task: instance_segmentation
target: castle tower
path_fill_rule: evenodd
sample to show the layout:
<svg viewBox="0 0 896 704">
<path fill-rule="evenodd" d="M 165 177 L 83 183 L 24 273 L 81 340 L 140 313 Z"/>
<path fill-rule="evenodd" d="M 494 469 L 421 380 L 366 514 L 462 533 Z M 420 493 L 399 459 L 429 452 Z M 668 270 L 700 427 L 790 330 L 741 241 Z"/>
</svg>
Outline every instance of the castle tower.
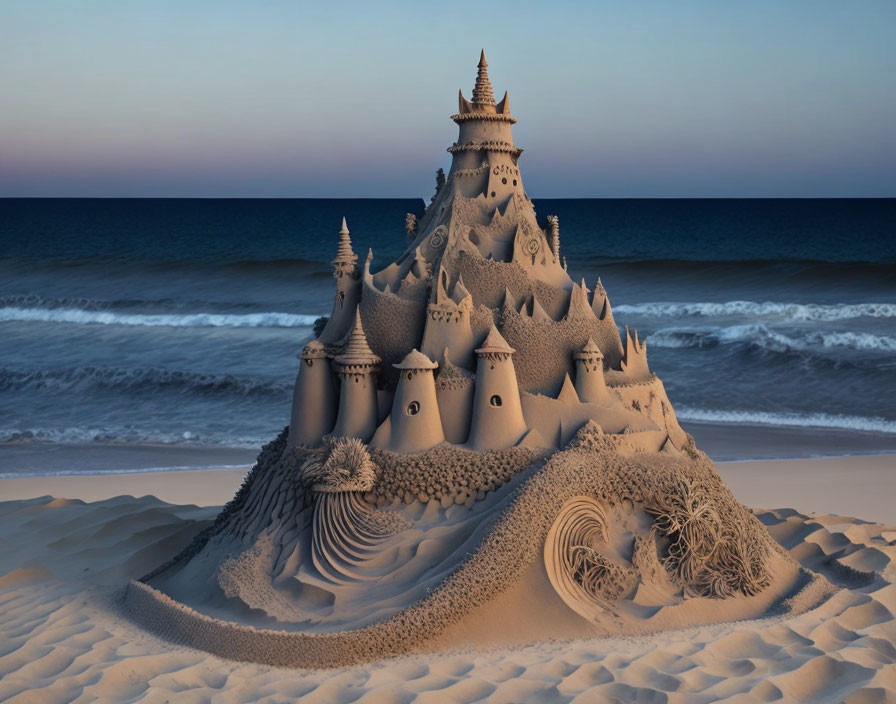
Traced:
<svg viewBox="0 0 896 704">
<path fill-rule="evenodd" d="M 347 344 L 343 352 L 334 359 L 341 382 L 338 413 L 332 435 L 348 437 L 357 437 L 366 443 L 371 437 L 377 428 L 377 403 L 376 376 L 380 359 L 370 349 L 361 323 L 360 310 L 356 307 L 354 321 Z"/>
<path fill-rule="evenodd" d="M 343 218 L 338 241 L 336 257 L 332 261 L 334 268 L 333 275 L 336 280 L 336 290 L 331 315 L 319 338 L 322 343 L 327 344 L 337 343 L 343 339 L 351 327 L 354 315 L 360 296 L 360 272 L 357 264 L 358 258 L 353 251 L 345 218 Z"/>
<path fill-rule="evenodd" d="M 393 401 L 391 416 L 391 434 L 388 448 L 397 452 L 417 452 L 441 443 L 445 440 L 437 398 L 433 373 L 438 364 L 414 348 L 400 363 L 393 366 L 401 372 Z"/>
<path fill-rule="evenodd" d="M 508 345 L 494 325 L 480 348 L 475 350 L 478 358 L 470 433 L 467 444 L 477 450 L 500 449 L 516 445 L 528 430 L 522 412 L 520 394 L 512 358 L 515 350 Z"/>
<path fill-rule="evenodd" d="M 460 280 L 455 283 L 452 296 L 448 295 L 448 274 L 441 265 L 434 284 L 432 300 L 427 305 L 425 326 L 421 349 L 422 353 L 432 359 L 440 359 L 443 355 L 454 364 L 466 368 L 472 367 L 474 343 L 471 322 L 471 316 L 473 308 L 472 297 L 466 290 Z"/>
<path fill-rule="evenodd" d="M 488 65 L 483 51 L 480 55 L 475 83 L 470 101 L 459 90 L 457 113 L 450 117 L 458 126 L 457 140 L 447 149 L 453 158 L 448 174 L 417 224 L 414 238 L 401 261 L 403 267 L 408 267 L 412 257 L 422 252 L 434 273 L 440 261 L 453 262 L 463 252 L 504 263 L 513 262 L 523 267 L 530 277 L 568 290 L 572 283 L 553 252 L 551 243 L 538 223 L 534 208 L 525 191 L 518 163 L 523 150 L 514 144 L 512 127 L 517 121 L 510 113 L 509 98 L 507 93 L 497 102 L 488 74 Z M 380 276 L 376 282 L 381 285 L 386 277 Z M 426 354 L 432 351 L 420 347 Z M 470 283 L 476 286 L 471 274 Z"/>
<path fill-rule="evenodd" d="M 314 447 L 319 445 L 322 436 L 330 432 L 333 427 L 336 416 L 337 406 L 336 390 L 330 364 L 322 343 L 317 340 L 311 340 L 299 354 L 300 368 L 295 382 L 288 440 L 290 446 Z"/>
<path fill-rule="evenodd" d="M 611 401 L 610 394 L 605 382 L 603 363 L 603 355 L 593 339 L 589 338 L 583 349 L 575 354 L 576 365 L 575 388 L 581 402 L 586 403 L 606 404 Z"/>
<path fill-rule="evenodd" d="M 523 194 L 521 178 L 516 163 L 523 150 L 514 145 L 510 128 L 516 121 L 510 114 L 508 94 L 496 104 L 487 71 L 487 64 L 483 50 L 480 57 L 476 79 L 471 101 L 467 101 L 459 91 L 459 112 L 451 118 L 459 125 L 458 141 L 447 150 L 453 155 L 450 177 L 459 170 L 480 168 L 484 160 L 488 162 L 489 167 L 487 179 L 483 185 L 486 199 L 496 204 L 506 202 L 507 198 L 515 193 Z"/>
</svg>

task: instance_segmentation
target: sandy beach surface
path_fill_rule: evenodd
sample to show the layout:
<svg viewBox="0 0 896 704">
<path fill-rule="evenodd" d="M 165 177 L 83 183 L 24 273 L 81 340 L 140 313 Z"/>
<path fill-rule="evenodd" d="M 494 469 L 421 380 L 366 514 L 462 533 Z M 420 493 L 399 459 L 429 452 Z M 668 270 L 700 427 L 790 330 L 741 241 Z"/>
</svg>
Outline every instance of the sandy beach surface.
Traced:
<svg viewBox="0 0 896 704">
<path fill-rule="evenodd" d="M 512 649 L 413 656 L 336 670 L 303 671 L 232 662 L 156 639 L 129 622 L 121 610 L 122 585 L 175 553 L 210 522 L 244 477 L 249 465 L 225 469 L 15 478 L 0 481 L 0 701 L 26 702 L 111 701 L 226 702 L 368 702 L 809 701 L 883 702 L 896 700 L 896 506 L 896 455 L 880 455 L 718 463 L 718 470 L 740 501 L 752 507 L 773 536 L 798 560 L 843 589 L 806 614 L 662 632 L 653 636 L 539 643 Z"/>
</svg>

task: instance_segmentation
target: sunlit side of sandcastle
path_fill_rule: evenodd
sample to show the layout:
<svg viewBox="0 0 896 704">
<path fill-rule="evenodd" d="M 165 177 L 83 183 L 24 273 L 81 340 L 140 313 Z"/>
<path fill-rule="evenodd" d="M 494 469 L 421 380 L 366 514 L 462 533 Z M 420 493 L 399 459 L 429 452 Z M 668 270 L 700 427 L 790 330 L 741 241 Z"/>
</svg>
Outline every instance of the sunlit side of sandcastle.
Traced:
<svg viewBox="0 0 896 704">
<path fill-rule="evenodd" d="M 522 183 L 507 94 L 496 103 L 482 55 L 471 101 L 459 94 L 458 141 L 449 148 L 453 164 L 421 218 L 406 217 L 407 247 L 399 259 L 373 274 L 372 251 L 361 266 L 344 220 L 333 261 L 336 292 L 331 315 L 317 337 L 302 348 L 289 428 L 265 448 L 238 494 L 188 549 L 128 588 L 127 605 L 135 620 L 165 637 L 228 657 L 280 665 L 329 666 L 436 648 L 520 643 L 536 639 L 630 633 L 807 608 L 831 588 L 823 579 L 799 568 L 735 499 L 676 419 L 661 381 L 648 368 L 645 344 L 627 330 L 622 340 L 603 285 L 572 281 L 566 272 L 557 217 L 547 216 L 542 227 Z"/>
</svg>

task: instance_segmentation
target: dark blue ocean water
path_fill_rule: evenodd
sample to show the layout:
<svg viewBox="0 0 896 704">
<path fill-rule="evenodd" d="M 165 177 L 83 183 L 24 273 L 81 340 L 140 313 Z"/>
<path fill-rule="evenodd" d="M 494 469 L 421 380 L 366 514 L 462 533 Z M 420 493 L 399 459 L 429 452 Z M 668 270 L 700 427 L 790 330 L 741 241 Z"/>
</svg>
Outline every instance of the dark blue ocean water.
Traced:
<svg viewBox="0 0 896 704">
<path fill-rule="evenodd" d="M 374 269 L 387 264 L 402 250 L 404 213 L 422 211 L 420 200 L 28 200 L 0 199 L 0 443 L 170 443 L 257 447 L 286 425 L 298 354 L 316 317 L 327 314 L 333 289 L 329 266 L 341 217 L 346 215 L 357 251 L 375 250 Z M 585 276 L 590 286 L 599 275 L 609 292 L 617 322 L 637 328 L 647 340 L 650 366 L 661 375 L 681 418 L 844 429 L 896 435 L 896 200 L 535 200 L 539 216 L 559 214 L 562 247 L 574 277 Z"/>
</svg>

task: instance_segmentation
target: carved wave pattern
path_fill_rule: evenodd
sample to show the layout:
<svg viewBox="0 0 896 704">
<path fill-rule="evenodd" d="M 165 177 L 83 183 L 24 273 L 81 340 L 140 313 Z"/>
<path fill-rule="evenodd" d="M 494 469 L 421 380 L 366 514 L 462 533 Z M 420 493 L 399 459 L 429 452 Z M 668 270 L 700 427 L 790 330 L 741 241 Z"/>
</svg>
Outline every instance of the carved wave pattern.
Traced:
<svg viewBox="0 0 896 704">
<path fill-rule="evenodd" d="M 599 502 L 590 497 L 580 496 L 571 499 L 561 508 L 547 536 L 544 551 L 545 566 L 552 585 L 557 593 L 568 606 L 585 618 L 592 620 L 602 613 L 614 611 L 614 602 L 631 589 L 637 579 L 637 573 L 632 567 L 620 564 L 608 558 L 600 551 L 600 547 L 608 543 L 608 526 L 606 513 Z"/>
<path fill-rule="evenodd" d="M 313 563 L 321 576 L 335 583 L 380 579 L 381 575 L 364 567 L 378 553 L 382 543 L 407 525 L 405 520 L 397 514 L 377 510 L 365 502 L 357 492 L 316 493 L 313 520 L 312 553 Z"/>
</svg>

